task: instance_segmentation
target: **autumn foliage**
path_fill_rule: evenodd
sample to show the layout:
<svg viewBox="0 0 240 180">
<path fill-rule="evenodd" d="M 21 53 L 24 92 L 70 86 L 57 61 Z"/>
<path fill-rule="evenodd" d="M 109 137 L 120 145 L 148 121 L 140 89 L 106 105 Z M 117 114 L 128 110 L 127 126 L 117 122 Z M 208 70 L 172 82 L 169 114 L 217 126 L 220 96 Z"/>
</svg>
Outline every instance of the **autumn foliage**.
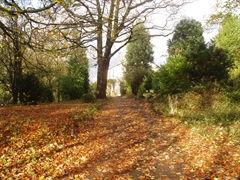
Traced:
<svg viewBox="0 0 240 180">
<path fill-rule="evenodd" d="M 35 106 L 8 106 L 0 109 L 0 175 L 1 179 L 103 179 L 224 179 L 240 178 L 240 149 L 239 138 L 240 134 L 236 131 L 235 135 L 230 134 L 223 127 L 219 133 L 211 136 L 205 136 L 201 134 L 195 128 L 190 128 L 176 120 L 158 115 L 152 111 L 148 103 L 141 103 L 133 99 L 113 98 L 104 105 L 101 101 L 93 104 L 88 104 L 77 102 L 54 104 L 43 104 Z M 211 128 L 208 133 L 211 134 Z"/>
</svg>

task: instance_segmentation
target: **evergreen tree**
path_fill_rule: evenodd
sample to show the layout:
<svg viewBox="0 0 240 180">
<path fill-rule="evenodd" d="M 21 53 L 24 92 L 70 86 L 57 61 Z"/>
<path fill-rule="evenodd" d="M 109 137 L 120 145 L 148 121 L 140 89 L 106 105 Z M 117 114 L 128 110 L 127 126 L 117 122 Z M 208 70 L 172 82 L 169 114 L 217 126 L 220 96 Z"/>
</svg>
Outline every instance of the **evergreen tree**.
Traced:
<svg viewBox="0 0 240 180">
<path fill-rule="evenodd" d="M 175 26 L 174 34 L 171 40 L 168 40 L 168 52 L 170 56 L 179 54 L 184 55 L 188 54 L 190 52 L 194 52 L 198 51 L 200 46 L 204 45 L 203 29 L 201 23 L 193 19 L 183 19 L 177 24 L 176 28 Z"/>
<path fill-rule="evenodd" d="M 31 73 L 26 73 L 28 74 L 24 74 L 20 85 L 18 88 L 19 88 L 21 96 L 19 98 L 20 102 L 26 104 L 30 103 L 47 102 L 54 102 L 53 93 L 50 89 L 50 88 L 43 84 L 35 74 Z"/>
<path fill-rule="evenodd" d="M 132 92 L 136 95 L 138 91 L 138 89 L 140 85 L 143 81 L 144 76 L 147 76 L 150 71 L 151 71 L 151 67 L 150 63 L 154 62 L 153 61 L 153 52 L 152 47 L 153 47 L 150 41 L 150 37 L 149 33 L 145 28 L 144 24 L 138 24 L 133 30 L 133 32 L 132 41 L 128 44 L 125 59 L 126 57 L 126 62 L 124 65 L 125 69 L 124 74 L 125 79 L 130 86 L 131 86 Z"/>
<path fill-rule="evenodd" d="M 221 28 L 219 33 L 215 38 L 217 48 L 218 47 L 223 49 L 228 52 L 228 54 L 229 58 L 233 59 L 235 66 L 235 67 L 232 71 L 232 77 L 235 78 L 240 77 L 240 54 L 239 50 L 240 48 L 239 37 L 240 21 L 239 17 L 234 15 L 228 14 L 223 21 L 221 25 Z"/>
<path fill-rule="evenodd" d="M 70 58 L 68 62 L 67 73 L 67 75 L 62 78 L 62 96 L 63 100 L 68 100 L 68 99 L 72 100 L 76 99 L 80 99 L 82 95 L 88 92 L 89 88 L 89 74 L 88 70 L 89 68 L 88 64 L 88 60 L 84 49 L 78 49 Z"/>
<path fill-rule="evenodd" d="M 191 88 L 197 85 L 201 85 L 206 86 L 214 82 L 227 82 L 229 75 L 229 69 L 232 64 L 231 60 L 227 56 L 226 51 L 220 48 L 216 47 L 215 43 L 213 42 L 207 46 L 205 43 L 202 35 L 203 31 L 201 27 L 201 23 L 194 20 L 185 19 L 180 21 L 180 23 L 176 26 L 174 34 L 172 39 L 168 41 L 169 52 L 169 56 L 166 64 L 160 67 L 159 71 L 155 73 L 153 80 L 153 86 L 155 90 L 159 90 L 163 94 L 174 94 L 189 90 Z"/>
</svg>

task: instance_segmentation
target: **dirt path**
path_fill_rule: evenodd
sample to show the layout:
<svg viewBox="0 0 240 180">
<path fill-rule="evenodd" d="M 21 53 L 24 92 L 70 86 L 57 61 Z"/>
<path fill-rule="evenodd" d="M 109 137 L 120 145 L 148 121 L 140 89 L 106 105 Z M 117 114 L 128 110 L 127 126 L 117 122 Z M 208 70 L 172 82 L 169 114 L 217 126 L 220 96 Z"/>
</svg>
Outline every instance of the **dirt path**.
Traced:
<svg viewBox="0 0 240 180">
<path fill-rule="evenodd" d="M 90 179 L 158 179 L 184 179 L 193 178 L 194 174 L 190 173 L 191 168 L 185 161 L 187 159 L 182 151 L 181 152 L 182 147 L 178 146 L 179 141 L 184 136 L 185 132 L 178 124 L 162 118 L 163 117 L 157 115 L 149 109 L 149 106 L 144 105 L 133 99 L 114 98 L 98 113 L 95 119 L 100 130 L 93 135 L 96 141 L 101 141 L 100 145 L 101 147 L 89 164 L 90 165 L 84 167 L 85 175 L 88 174 L 87 178 Z"/>
<path fill-rule="evenodd" d="M 92 120 L 92 110 L 95 110 L 93 105 L 76 102 L 61 104 L 48 104 L 36 106 L 26 106 L 22 107 L 18 106 L 8 107 L 0 109 L 0 179 L 6 180 L 11 179 L 58 180 L 58 179 L 71 180 L 152 180 L 178 180 L 193 179 L 206 180 L 210 179 L 219 180 L 238 180 L 240 176 L 240 151 L 239 139 L 233 138 L 221 131 L 212 139 L 198 133 L 194 128 L 190 129 L 172 118 L 163 117 L 154 113 L 151 109 L 148 103 L 141 103 L 135 99 L 117 98 L 113 98 L 106 103 L 95 115 Z"/>
</svg>

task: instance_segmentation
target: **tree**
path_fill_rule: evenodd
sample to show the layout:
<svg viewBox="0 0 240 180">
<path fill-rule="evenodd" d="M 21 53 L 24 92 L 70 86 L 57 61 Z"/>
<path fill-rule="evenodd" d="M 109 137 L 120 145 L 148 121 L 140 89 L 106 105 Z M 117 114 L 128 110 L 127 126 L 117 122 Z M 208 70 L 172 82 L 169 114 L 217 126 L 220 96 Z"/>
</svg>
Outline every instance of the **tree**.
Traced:
<svg viewBox="0 0 240 180">
<path fill-rule="evenodd" d="M 1 59 L 1 63 L 2 75 L 0 79 L 1 83 L 5 85 L 6 89 L 12 94 L 13 99 L 13 103 L 17 103 L 21 95 L 20 89 L 24 71 L 28 73 L 31 68 L 31 73 L 38 74 L 38 76 L 41 80 L 45 79 L 49 85 L 52 92 L 57 85 L 53 84 L 54 80 L 63 72 L 63 68 L 61 71 L 52 68 L 52 63 L 65 53 L 68 47 L 65 41 L 56 30 L 56 24 L 51 25 L 45 22 L 46 19 L 50 23 L 51 17 L 46 16 L 51 9 L 56 10 L 54 7 L 58 4 L 45 1 L 40 2 L 28 0 L 30 1 L 0 1 L 0 15 L 1 19 L 0 22 L 1 50 L 2 54 Z M 37 22 L 38 19 L 41 22 Z"/>
<path fill-rule="evenodd" d="M 172 60 L 173 62 L 179 59 L 180 61 L 180 69 L 183 69 L 183 65 L 187 63 L 183 63 L 182 57 L 190 64 L 191 68 L 187 68 L 188 70 L 188 76 L 187 81 L 193 83 L 193 82 L 198 83 L 201 81 L 202 77 L 202 63 L 207 59 L 203 56 L 198 55 L 206 53 L 206 46 L 204 41 L 202 24 L 200 22 L 193 19 L 182 19 L 176 26 L 174 30 L 174 33 L 172 39 L 168 40 L 168 52 L 170 57 L 169 58 L 170 67 L 173 68 L 174 64 L 174 62 L 172 65 Z M 176 64 L 176 69 L 178 69 L 179 64 Z M 175 70 L 170 70 L 173 71 Z"/>
<path fill-rule="evenodd" d="M 20 96 L 22 96 L 20 89 L 22 82 L 23 74 L 31 71 L 31 73 L 36 74 L 42 80 L 47 78 L 48 82 L 45 80 L 44 84 L 48 84 L 52 91 L 54 90 L 52 85 L 50 81 L 49 81 L 53 74 L 52 72 L 55 71 L 54 66 L 52 66 L 53 62 L 58 59 L 59 54 L 52 52 L 41 52 L 36 50 L 31 49 L 28 45 L 23 42 L 25 42 L 24 37 L 26 33 L 25 31 L 27 27 L 22 18 L 22 17 L 12 16 L 14 17 L 5 17 L 5 21 L 4 25 L 8 31 L 8 35 L 0 30 L 1 39 L 0 42 L 0 53 L 1 51 L 0 60 L 0 69 L 1 67 L 0 83 L 4 85 L 6 90 L 11 93 L 12 97 L 12 103 L 16 104 L 16 103 L 20 101 Z M 56 73 L 54 73 L 58 75 L 64 71 L 62 67 L 61 70 Z M 37 37 L 37 33 L 35 32 L 35 33 Z"/>
<path fill-rule="evenodd" d="M 153 86 L 155 90 L 159 90 L 162 94 L 176 94 L 188 90 L 192 87 L 199 85 L 205 86 L 214 82 L 226 82 L 229 77 L 229 70 L 232 65 L 231 59 L 227 57 L 227 53 L 223 49 L 216 47 L 215 43 L 213 42 L 207 45 L 205 43 L 202 35 L 203 31 L 201 27 L 201 23 L 194 20 L 181 20 L 179 24 L 175 27 L 173 38 L 168 41 L 169 49 L 168 49 L 170 56 L 169 56 L 165 65 L 161 66 L 159 70 L 155 74 L 153 81 Z"/>
<path fill-rule="evenodd" d="M 3 1 L 4 6 L 0 6 L 1 10 L 10 15 L 22 15 L 29 21 L 34 22 L 29 26 L 48 34 L 58 36 L 61 40 L 58 39 L 57 42 L 65 42 L 64 40 L 68 41 L 70 44 L 61 43 L 62 45 L 58 50 L 69 48 L 69 46 L 74 47 L 92 47 L 93 51 L 95 49 L 98 68 L 97 83 L 97 98 L 106 98 L 107 74 L 111 58 L 129 42 L 132 38 L 132 29 L 139 23 L 147 22 L 150 20 L 151 16 L 158 12 L 165 13 L 166 15 L 166 23 L 160 26 L 149 22 L 147 28 L 158 30 L 159 31 L 155 35 L 162 36 L 167 35 L 167 33 L 162 33 L 168 23 L 178 11 L 180 7 L 189 2 L 189 0 L 173 1 L 164 1 L 152 0 L 136 1 L 132 0 L 128 1 L 124 0 L 119 0 L 105 1 L 95 0 L 61 1 L 39 1 L 39 7 L 34 6 L 22 8 L 22 6 L 13 1 Z M 40 42 L 44 42 L 45 41 L 40 41 L 34 45 L 41 45 L 40 47 L 44 48 L 47 46 L 42 46 Z M 30 33 L 28 37 L 33 37 Z M 42 26 L 37 26 L 36 24 L 40 24 Z M 6 8 L 10 6 L 13 8 Z M 45 26 L 45 31 L 43 28 Z"/>
<path fill-rule="evenodd" d="M 0 24 L 1 46 L 1 50 L 4 51 L 4 55 L 1 58 L 1 68 L 4 69 L 4 73 L 1 78 L 1 83 L 5 85 L 6 88 L 12 95 L 13 100 L 11 101 L 15 104 L 18 102 L 20 97 L 24 95 L 21 94 L 20 88 L 23 76 L 23 70 L 26 65 L 26 61 L 30 62 L 31 61 L 26 59 L 25 53 L 28 48 L 26 47 L 31 47 L 32 37 L 34 29 L 33 22 L 30 21 L 30 17 L 28 13 L 32 14 L 36 13 L 41 12 L 54 6 L 51 4 L 47 3 L 36 9 L 35 9 L 25 5 L 31 5 L 35 4 L 30 1 L 11 1 L 5 0 L 7 1 L 0 1 Z"/>
<path fill-rule="evenodd" d="M 234 15 L 228 14 L 224 19 L 222 23 L 221 24 L 221 28 L 218 35 L 215 38 L 216 44 L 217 46 L 227 50 L 228 51 L 230 56 L 234 58 L 236 61 L 238 60 L 240 56 L 239 51 L 240 45 L 238 39 L 239 39 L 239 35 L 238 31 L 240 27 L 240 21 L 239 17 Z"/>
<path fill-rule="evenodd" d="M 126 62 L 124 65 L 125 69 L 124 71 L 124 75 L 125 79 L 131 87 L 133 94 L 137 94 L 139 86 L 143 81 L 144 76 L 147 76 L 151 70 L 151 65 L 149 64 L 153 62 L 153 52 L 152 47 L 153 47 L 150 41 L 150 35 L 148 31 L 146 31 L 144 24 L 138 24 L 133 30 L 132 41 L 127 46 L 127 50 L 125 58 L 126 58 Z"/>
<path fill-rule="evenodd" d="M 220 81 L 228 79 L 228 68 L 231 67 L 231 60 L 226 55 L 226 51 L 222 48 L 217 48 L 214 42 L 213 42 L 208 45 L 205 44 L 203 36 L 203 29 L 201 23 L 193 19 L 182 19 L 177 25 L 174 31 L 174 34 L 172 39 L 168 41 L 168 49 L 169 55 L 181 55 L 185 57 L 187 62 L 191 63 L 191 69 L 188 73 L 190 79 L 193 84 L 207 83 L 216 81 Z"/>
<path fill-rule="evenodd" d="M 23 65 L 25 57 L 24 54 L 25 50 L 23 44 L 21 44 L 21 36 L 23 32 L 24 25 L 22 21 L 17 17 L 9 17 L 5 18 L 5 26 L 8 26 L 9 34 L 9 36 L 6 36 L 6 34 L 2 33 L 1 45 L 2 47 L 1 48 L 2 54 L 0 59 L 2 68 L 4 69 L 4 71 L 0 80 L 2 84 L 4 84 L 12 95 L 13 99 L 13 103 L 15 104 L 18 102 L 19 96 L 21 96 L 19 88 L 21 84 L 22 78 L 22 73 Z"/>
<path fill-rule="evenodd" d="M 88 92 L 89 90 L 89 81 L 88 64 L 88 60 L 86 56 L 85 51 L 84 49 L 78 49 L 71 55 L 69 60 L 68 63 L 67 71 L 67 75 L 62 78 L 62 96 L 64 100 L 67 99 L 73 100 L 76 99 L 80 99 L 82 95 Z"/>
<path fill-rule="evenodd" d="M 19 91 L 21 92 L 21 96 L 19 98 L 20 102 L 26 104 L 30 103 L 45 102 L 53 102 L 53 95 L 51 90 L 41 82 L 40 81 L 38 77 L 36 75 L 27 73 L 28 74 L 23 74 L 21 85 L 19 85 Z"/>
<path fill-rule="evenodd" d="M 240 75 L 240 70 L 239 72 L 240 64 L 240 60 L 239 62 L 240 54 L 239 50 L 240 48 L 239 37 L 240 21 L 239 17 L 234 15 L 228 14 L 224 19 L 222 23 L 221 24 L 221 28 L 218 35 L 215 38 L 216 46 L 225 50 L 226 51 L 227 51 L 229 58 L 233 59 L 235 67 L 233 68 L 232 73 L 233 78 L 239 77 Z"/>
<path fill-rule="evenodd" d="M 212 26 L 217 25 L 221 25 L 222 22 L 229 14 L 238 15 L 239 13 L 240 2 L 237 0 L 217 0 L 215 5 L 214 12 L 215 13 L 211 14 L 207 21 L 208 25 Z"/>
<path fill-rule="evenodd" d="M 178 54 L 185 55 L 190 52 L 193 52 L 199 50 L 199 46 L 203 45 L 204 43 L 203 30 L 202 25 L 200 22 L 193 19 L 182 19 L 175 27 L 173 36 L 171 40 L 168 40 L 168 51 L 169 55 L 176 55 Z"/>
</svg>

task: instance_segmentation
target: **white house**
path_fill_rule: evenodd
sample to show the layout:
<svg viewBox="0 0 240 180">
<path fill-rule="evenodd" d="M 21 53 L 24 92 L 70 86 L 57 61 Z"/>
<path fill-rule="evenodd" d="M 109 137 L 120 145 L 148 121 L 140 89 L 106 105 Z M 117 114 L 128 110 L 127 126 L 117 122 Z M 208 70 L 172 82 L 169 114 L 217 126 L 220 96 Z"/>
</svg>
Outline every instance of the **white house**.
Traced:
<svg viewBox="0 0 240 180">
<path fill-rule="evenodd" d="M 120 85 L 123 81 L 123 67 L 121 63 L 118 64 L 108 69 L 108 78 L 107 91 L 107 95 L 112 96 L 121 96 L 120 87 Z"/>
</svg>

